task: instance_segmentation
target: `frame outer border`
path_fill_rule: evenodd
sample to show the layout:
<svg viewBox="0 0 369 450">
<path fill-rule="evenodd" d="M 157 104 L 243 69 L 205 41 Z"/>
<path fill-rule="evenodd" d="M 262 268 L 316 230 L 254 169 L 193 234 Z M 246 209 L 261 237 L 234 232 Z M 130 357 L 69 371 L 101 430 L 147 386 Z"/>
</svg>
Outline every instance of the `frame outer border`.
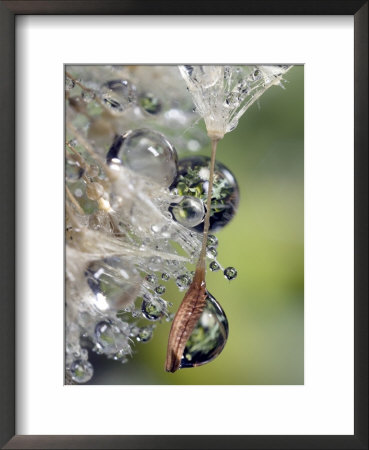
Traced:
<svg viewBox="0 0 369 450">
<path fill-rule="evenodd" d="M 70 1 L 56 0 L 0 1 L 0 97 L 2 101 L 0 112 L 0 200 L 6 208 L 0 219 L 0 245 L 2 257 L 0 261 L 0 278 L 2 297 L 0 304 L 0 345 L 2 370 L 0 374 L 0 444 L 6 449 L 56 448 L 77 449 L 109 448 L 114 449 L 197 449 L 243 448 L 256 449 L 368 449 L 368 128 L 368 2 L 364 0 L 273 0 L 250 0 L 246 2 L 217 0 L 200 2 L 193 0 L 175 3 L 168 0 L 158 0 L 149 4 L 141 0 L 81 0 Z M 15 259 L 15 24 L 15 16 L 19 14 L 200 14 L 270 14 L 274 15 L 345 14 L 354 15 L 355 67 L 354 113 L 355 117 L 354 143 L 355 149 L 355 214 L 355 379 L 354 397 L 355 401 L 355 434 L 351 436 L 144 436 L 127 435 L 123 436 L 15 436 Z"/>
</svg>

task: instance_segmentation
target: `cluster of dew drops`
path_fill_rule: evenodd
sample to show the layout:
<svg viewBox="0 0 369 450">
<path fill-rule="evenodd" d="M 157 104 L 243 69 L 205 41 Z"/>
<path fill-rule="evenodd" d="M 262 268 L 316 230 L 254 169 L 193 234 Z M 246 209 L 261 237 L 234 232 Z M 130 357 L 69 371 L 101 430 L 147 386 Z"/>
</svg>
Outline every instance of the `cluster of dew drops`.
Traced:
<svg viewBox="0 0 369 450">
<path fill-rule="evenodd" d="M 182 245 L 188 237 L 189 245 L 200 247 L 206 207 L 210 158 L 197 154 L 181 157 L 184 152 L 201 150 L 208 142 L 195 126 L 188 134 L 188 128 L 197 118 L 182 81 L 175 67 L 162 68 L 162 74 L 153 85 L 149 67 L 136 71 L 118 67 L 105 68 L 76 66 L 67 68 L 66 83 L 67 127 L 66 164 L 66 187 L 72 200 L 71 207 L 79 221 L 91 231 L 113 233 L 116 238 L 138 247 L 148 245 L 164 252 L 173 248 L 171 242 L 176 241 Z M 107 255 L 104 259 L 91 261 L 83 269 L 83 286 L 73 284 L 66 298 L 66 383 L 86 383 L 93 377 L 94 369 L 89 360 L 89 350 L 125 364 L 133 354 L 134 342 L 147 343 L 152 339 L 155 327 L 164 320 L 171 321 L 175 314 L 169 311 L 174 305 L 164 298 L 168 282 L 174 282 L 179 291 L 187 291 L 194 274 L 184 262 L 157 257 L 128 258 Z M 151 180 L 166 190 L 166 200 L 156 199 L 166 221 L 166 226 L 151 224 L 149 236 L 140 229 L 142 216 L 136 217 L 133 209 L 127 212 L 121 195 L 110 184 L 101 164 L 101 157 L 113 171 L 125 167 L 137 176 Z M 235 267 L 223 268 L 218 259 L 218 238 L 214 234 L 228 224 L 236 212 L 239 200 L 239 189 L 235 177 L 225 165 L 216 162 L 207 250 L 208 265 L 211 272 L 222 271 L 226 279 L 233 280 L 238 276 Z M 66 245 L 78 245 L 78 228 L 66 223 Z M 163 77 L 181 88 L 172 94 L 159 82 Z M 108 202 L 114 211 L 114 221 L 105 211 Z M 76 302 L 80 291 L 87 292 Z M 89 148 L 97 153 L 95 159 Z"/>
</svg>

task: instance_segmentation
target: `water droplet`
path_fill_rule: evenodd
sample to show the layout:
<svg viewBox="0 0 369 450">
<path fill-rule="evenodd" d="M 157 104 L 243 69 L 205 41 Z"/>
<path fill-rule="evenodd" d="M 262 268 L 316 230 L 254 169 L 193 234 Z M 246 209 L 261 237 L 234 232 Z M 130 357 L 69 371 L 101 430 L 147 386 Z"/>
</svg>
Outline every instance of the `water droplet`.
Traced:
<svg viewBox="0 0 369 450">
<path fill-rule="evenodd" d="M 196 226 L 203 222 L 205 214 L 205 209 L 203 201 L 200 199 L 195 197 L 185 196 L 179 203 L 171 207 L 171 211 L 176 221 L 182 225 L 186 227 L 191 228 Z"/>
<path fill-rule="evenodd" d="M 132 170 L 153 180 L 160 185 L 167 187 L 172 183 L 177 173 L 177 153 L 175 149 L 163 135 L 152 130 L 143 128 L 132 131 L 128 133 L 124 140 L 118 156 L 124 164 Z"/>
<path fill-rule="evenodd" d="M 260 70 L 258 69 L 256 69 L 252 74 L 252 78 L 255 82 L 256 81 L 260 79 L 261 79 L 262 75 Z"/>
<path fill-rule="evenodd" d="M 165 273 L 162 273 L 161 277 L 163 281 L 168 281 L 170 279 L 170 275 L 168 273 L 164 272 Z"/>
<path fill-rule="evenodd" d="M 218 240 L 216 236 L 211 234 L 209 234 L 207 238 L 207 246 L 210 247 L 217 247 L 218 245 Z"/>
<path fill-rule="evenodd" d="M 229 108 L 236 108 L 238 107 L 240 103 L 240 99 L 239 94 L 238 92 L 231 92 L 227 97 L 225 100 L 225 106 Z"/>
<path fill-rule="evenodd" d="M 213 232 L 223 228 L 232 219 L 236 212 L 239 202 L 239 190 L 237 182 L 234 176 L 222 163 L 215 161 L 215 174 L 212 195 L 211 205 L 210 228 Z M 178 174 L 175 180 L 169 188 L 178 195 L 194 197 L 200 199 L 206 204 L 207 196 L 210 158 L 205 156 L 193 156 L 180 160 L 178 164 Z M 193 227 L 194 230 L 203 232 L 203 222 Z"/>
<path fill-rule="evenodd" d="M 190 285 L 191 281 L 191 277 L 187 274 L 183 274 L 183 275 L 178 276 L 176 280 L 176 283 L 180 290 L 184 290 L 185 289 Z"/>
<path fill-rule="evenodd" d="M 146 93 L 141 96 L 139 101 L 140 105 L 144 110 L 145 111 L 150 114 L 157 114 L 161 111 L 162 107 L 160 100 L 152 94 L 150 93 Z"/>
<path fill-rule="evenodd" d="M 207 363 L 211 361 L 219 355 L 225 346 L 228 336 L 228 322 L 225 314 L 220 305 L 211 294 L 207 292 L 206 306 L 195 327 L 186 345 L 181 362 L 181 368 L 187 368 L 199 366 Z"/>
<path fill-rule="evenodd" d="M 116 334 L 113 326 L 110 322 L 106 321 L 101 321 L 96 325 L 95 330 L 95 337 L 97 342 L 103 349 L 104 353 L 109 354 L 114 353 L 118 350 L 118 346 L 116 340 Z"/>
<path fill-rule="evenodd" d="M 151 339 L 153 335 L 153 331 L 152 327 L 141 327 L 139 331 L 137 337 L 136 336 L 137 341 L 143 342 L 147 342 Z"/>
<path fill-rule="evenodd" d="M 68 77 L 66 77 L 65 82 L 65 89 L 68 91 L 73 89 L 75 85 L 75 81 L 72 79 Z"/>
<path fill-rule="evenodd" d="M 104 106 L 112 113 L 116 115 L 122 114 L 131 104 L 135 102 L 136 98 L 136 88 L 130 81 L 126 80 L 113 80 L 104 84 L 101 89 L 101 96 Z"/>
<path fill-rule="evenodd" d="M 160 295 L 165 293 L 166 289 L 165 286 L 161 285 L 159 285 L 155 288 L 155 292 Z"/>
<path fill-rule="evenodd" d="M 219 264 L 215 261 L 212 261 L 209 266 L 210 270 L 213 271 L 218 271 L 220 268 Z"/>
<path fill-rule="evenodd" d="M 155 284 L 157 281 L 157 277 L 153 274 L 149 274 L 145 277 L 146 281 L 147 281 L 151 284 Z"/>
<path fill-rule="evenodd" d="M 224 276 L 229 280 L 235 279 L 237 276 L 237 270 L 233 267 L 227 267 L 224 271 Z"/>
<path fill-rule="evenodd" d="M 133 326 L 130 331 L 130 336 L 133 337 L 137 337 L 138 334 L 140 330 L 140 328 L 136 326 Z"/>
<path fill-rule="evenodd" d="M 142 303 L 141 308 L 142 313 L 145 318 L 149 320 L 154 321 L 158 320 L 163 316 L 166 309 L 165 303 L 162 299 L 154 298 L 145 298 Z"/>
<path fill-rule="evenodd" d="M 208 258 L 212 258 L 212 259 L 216 257 L 217 255 L 217 249 L 214 247 L 208 247 L 206 253 Z"/>
<path fill-rule="evenodd" d="M 72 380 L 78 383 L 85 383 L 89 381 L 92 377 L 94 372 L 93 367 L 89 361 L 81 359 L 76 359 L 78 360 L 73 361 L 69 369 L 69 370 Z"/>
<path fill-rule="evenodd" d="M 137 297 L 141 282 L 141 278 L 138 272 L 131 263 L 126 260 L 118 258 L 108 258 L 108 259 L 96 261 L 90 264 L 85 273 L 87 282 L 94 295 L 91 299 L 91 303 L 100 311 L 117 311 L 132 304 Z M 105 218 L 98 216 L 94 218 L 102 223 Z"/>
</svg>

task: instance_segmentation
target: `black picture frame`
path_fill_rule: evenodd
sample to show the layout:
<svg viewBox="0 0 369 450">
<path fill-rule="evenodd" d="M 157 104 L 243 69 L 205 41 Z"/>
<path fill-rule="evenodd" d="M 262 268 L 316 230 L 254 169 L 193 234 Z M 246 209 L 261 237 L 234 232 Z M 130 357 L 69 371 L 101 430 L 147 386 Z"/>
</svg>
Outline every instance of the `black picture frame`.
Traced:
<svg viewBox="0 0 369 450">
<path fill-rule="evenodd" d="M 161 0 L 150 2 L 143 0 L 54 0 L 32 1 L 0 1 L 0 188 L 0 203 L 3 207 L 3 212 L 0 216 L 0 280 L 2 297 L 0 303 L 0 445 L 7 449 L 49 449 L 53 448 L 78 449 L 108 448 L 113 449 L 221 449 L 368 449 L 368 127 L 368 0 L 277 0 L 223 1 L 215 0 L 176 2 Z M 15 435 L 15 374 L 15 304 L 16 284 L 22 281 L 15 278 L 15 253 L 16 249 L 15 232 L 16 221 L 15 212 L 15 142 L 15 16 L 21 14 L 67 14 L 102 15 L 106 14 L 139 15 L 197 14 L 214 15 L 350 15 L 354 17 L 355 66 L 354 113 L 355 124 L 354 135 L 355 192 L 354 231 L 355 264 L 354 285 L 355 328 L 354 399 L 354 435 L 342 436 L 300 436 L 252 436 L 248 435 L 218 436 L 135 436 L 131 435 L 111 436 L 55 436 Z"/>
</svg>

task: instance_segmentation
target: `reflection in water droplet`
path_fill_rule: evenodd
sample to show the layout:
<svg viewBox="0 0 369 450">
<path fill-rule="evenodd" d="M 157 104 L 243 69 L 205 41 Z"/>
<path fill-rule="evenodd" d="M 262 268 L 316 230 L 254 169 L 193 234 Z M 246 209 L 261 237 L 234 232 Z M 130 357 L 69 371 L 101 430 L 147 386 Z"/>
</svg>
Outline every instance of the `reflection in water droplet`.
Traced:
<svg viewBox="0 0 369 450">
<path fill-rule="evenodd" d="M 94 372 L 93 367 L 89 361 L 80 359 L 76 359 L 78 360 L 73 361 L 69 369 L 69 370 L 72 380 L 78 383 L 85 383 L 89 381 L 92 377 Z"/>
<path fill-rule="evenodd" d="M 229 280 L 235 279 L 237 276 L 237 270 L 233 267 L 227 267 L 224 271 L 224 276 Z"/>
<path fill-rule="evenodd" d="M 113 80 L 104 84 L 101 89 L 101 95 L 103 102 L 104 106 L 112 113 L 118 115 L 123 113 L 131 104 L 135 102 L 136 98 L 136 88 L 130 81 L 126 80 Z"/>
<path fill-rule="evenodd" d="M 207 247 L 217 247 L 218 245 L 218 240 L 216 236 L 211 234 L 209 234 L 207 238 Z"/>
<path fill-rule="evenodd" d="M 216 257 L 217 255 L 217 249 L 214 247 L 208 247 L 207 250 L 207 257 L 212 259 Z"/>
<path fill-rule="evenodd" d="M 205 209 L 203 201 L 200 199 L 195 197 L 185 196 L 179 203 L 172 206 L 171 211 L 176 221 L 182 225 L 186 227 L 191 228 L 203 222 L 205 214 Z"/>
<path fill-rule="evenodd" d="M 225 314 L 220 305 L 211 294 L 207 291 L 207 299 L 205 308 L 196 325 L 186 345 L 181 361 L 180 368 L 187 368 L 199 366 L 207 363 L 211 361 L 219 355 L 225 346 L 228 336 L 228 322 Z"/>
<path fill-rule="evenodd" d="M 212 195 L 211 205 L 210 228 L 213 232 L 222 228 L 232 219 L 236 212 L 239 202 L 239 190 L 237 182 L 234 176 L 222 163 L 215 161 L 215 174 Z M 188 196 L 200 199 L 206 204 L 207 198 L 210 158 L 206 156 L 193 156 L 179 160 L 178 166 L 178 174 L 170 188 L 176 195 L 183 196 Z M 201 222 L 192 228 L 197 231 L 203 231 L 204 224 Z"/>
<path fill-rule="evenodd" d="M 165 293 L 166 289 L 165 286 L 161 285 L 159 285 L 155 288 L 155 292 L 160 295 Z"/>
<path fill-rule="evenodd" d="M 176 282 L 177 285 L 180 290 L 183 290 L 189 286 L 191 282 L 191 278 L 188 274 L 184 274 L 177 277 Z"/>
<path fill-rule="evenodd" d="M 167 139 L 161 134 L 151 130 L 143 128 L 135 130 L 127 134 L 117 157 L 122 160 L 123 164 L 132 170 L 153 180 L 164 187 L 168 187 L 173 181 L 177 173 L 177 153 L 175 149 Z"/>
<path fill-rule="evenodd" d="M 164 315 L 166 308 L 164 301 L 158 298 L 148 298 L 150 297 L 145 295 L 141 306 L 141 310 L 144 317 L 149 320 L 154 321 L 158 320 Z"/>
<path fill-rule="evenodd" d="M 210 270 L 213 271 L 218 271 L 220 268 L 219 264 L 215 261 L 212 261 L 209 266 Z"/>
<path fill-rule="evenodd" d="M 152 94 L 150 93 L 146 93 L 141 96 L 139 101 L 140 105 L 144 110 L 145 111 L 150 114 L 156 114 L 160 112 L 162 108 L 162 106 L 160 100 Z"/>
<path fill-rule="evenodd" d="M 113 326 L 110 322 L 106 321 L 101 321 L 96 325 L 95 330 L 95 334 L 96 340 L 104 350 L 105 353 L 115 353 L 118 349 L 117 345 L 114 331 Z"/>
<path fill-rule="evenodd" d="M 153 331 L 152 327 L 143 327 L 141 328 L 140 328 L 136 338 L 138 342 L 147 342 L 151 339 L 153 335 Z"/>
</svg>

